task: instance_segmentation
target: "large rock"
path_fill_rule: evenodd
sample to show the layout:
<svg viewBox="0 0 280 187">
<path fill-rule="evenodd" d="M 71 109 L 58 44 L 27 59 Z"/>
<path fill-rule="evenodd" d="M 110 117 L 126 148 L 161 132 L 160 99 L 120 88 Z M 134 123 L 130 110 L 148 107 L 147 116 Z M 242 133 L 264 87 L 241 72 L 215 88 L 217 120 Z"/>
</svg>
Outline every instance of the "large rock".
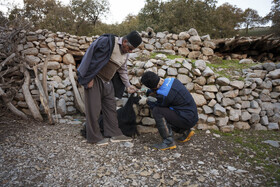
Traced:
<svg viewBox="0 0 280 187">
<path fill-rule="evenodd" d="M 238 96 L 239 90 L 230 90 L 232 91 L 228 91 L 224 93 L 223 92 L 223 96 L 227 98 L 236 98 Z"/>
<path fill-rule="evenodd" d="M 207 102 L 203 95 L 195 93 L 191 93 L 192 97 L 193 97 L 195 102 L 197 106 L 202 106 L 206 104 L 207 104 Z"/>
<path fill-rule="evenodd" d="M 212 69 L 208 67 L 206 67 L 204 71 L 202 73 L 203 76 L 208 77 L 214 75 L 214 73 Z"/>
<path fill-rule="evenodd" d="M 280 77 L 280 69 L 275 69 L 277 70 L 271 71 L 267 74 L 267 77 L 274 79 L 279 79 Z"/>
<path fill-rule="evenodd" d="M 243 59 L 238 62 L 241 64 L 251 64 L 255 62 L 251 59 Z"/>
<path fill-rule="evenodd" d="M 251 119 L 251 114 L 249 112 L 245 111 L 241 113 L 241 120 L 243 121 L 247 121 Z"/>
<path fill-rule="evenodd" d="M 263 66 L 265 70 L 270 71 L 272 71 L 276 69 L 276 67 L 275 63 L 271 62 L 267 62 L 269 63 L 263 63 L 262 66 Z"/>
<path fill-rule="evenodd" d="M 34 56 L 38 55 L 39 52 L 37 48 L 29 48 L 24 50 L 23 49 L 22 54 L 27 55 L 36 55 Z"/>
<path fill-rule="evenodd" d="M 183 83 L 181 84 L 186 84 L 191 82 L 193 80 L 191 78 L 186 75 L 180 74 L 178 74 L 177 79 Z"/>
<path fill-rule="evenodd" d="M 225 86 L 229 85 L 230 81 L 228 78 L 224 77 L 220 77 L 216 79 L 216 84 L 223 86 Z"/>
<path fill-rule="evenodd" d="M 190 51 L 189 52 L 188 48 L 179 48 L 178 50 L 178 54 L 182 56 L 186 56 L 185 57 L 189 55 Z"/>
<path fill-rule="evenodd" d="M 34 66 L 39 64 L 41 60 L 39 57 L 31 55 L 27 55 L 25 58 L 28 63 L 30 66 Z"/>
<path fill-rule="evenodd" d="M 62 62 L 62 57 L 59 55 L 50 55 L 50 59 L 48 60 L 53 61 Z"/>
<path fill-rule="evenodd" d="M 241 110 L 231 109 L 230 110 L 229 117 L 231 121 L 239 121 L 239 119 L 241 115 Z"/>
<path fill-rule="evenodd" d="M 187 46 L 187 44 L 185 40 L 177 40 L 175 43 L 176 46 L 178 47 L 182 47 L 183 48 Z"/>
<path fill-rule="evenodd" d="M 230 117 L 225 116 L 227 117 L 225 117 L 221 118 L 223 117 L 216 118 L 217 124 L 219 127 L 226 126 L 228 124 L 229 118 Z"/>
<path fill-rule="evenodd" d="M 187 33 L 192 36 L 198 36 L 198 33 L 196 29 L 192 28 L 190 29 L 189 29 Z"/>
<path fill-rule="evenodd" d="M 190 34 L 189 34 L 186 32 L 180 32 L 178 37 L 179 37 L 180 40 L 186 40 L 190 38 Z"/>
<path fill-rule="evenodd" d="M 217 116 L 226 116 L 227 112 L 226 114 L 226 109 L 221 106 L 221 105 L 217 103 L 214 107 L 214 114 Z"/>
<path fill-rule="evenodd" d="M 62 117 L 63 116 L 67 114 L 66 103 L 66 102 L 63 98 L 59 100 L 58 103 L 57 107 L 58 115 L 59 113 Z"/>
<path fill-rule="evenodd" d="M 212 92 L 218 92 L 218 90 L 216 86 L 217 85 L 204 85 L 203 87 L 203 91 Z"/>
<path fill-rule="evenodd" d="M 154 119 L 150 117 L 144 117 L 142 120 L 142 124 L 145 125 L 155 125 L 156 123 Z"/>
<path fill-rule="evenodd" d="M 49 61 L 47 67 L 47 69 L 50 69 L 55 70 L 60 68 L 61 67 L 59 62 L 55 62 Z M 38 65 L 38 68 L 43 68 L 43 65 L 45 64 L 41 63 Z"/>
<path fill-rule="evenodd" d="M 168 68 L 167 70 L 167 74 L 170 76 L 174 76 L 178 75 L 177 68 Z"/>
<path fill-rule="evenodd" d="M 202 47 L 202 49 L 201 49 L 203 54 L 207 56 L 215 55 L 214 54 L 214 53 L 213 49 L 206 47 Z"/>
<path fill-rule="evenodd" d="M 230 85 L 235 88 L 242 89 L 244 86 L 244 82 L 242 81 L 232 81 L 231 80 Z"/>
<path fill-rule="evenodd" d="M 201 40 L 199 36 L 191 36 L 189 39 L 189 41 L 193 44 L 200 44 L 201 42 Z"/>
<path fill-rule="evenodd" d="M 234 130 L 234 126 L 232 125 L 228 125 L 220 127 L 220 130 L 225 133 L 232 132 Z"/>
<path fill-rule="evenodd" d="M 158 132 L 157 128 L 151 127 L 152 126 L 137 125 L 137 130 L 140 134 L 149 133 L 157 133 Z"/>
<path fill-rule="evenodd" d="M 259 130 L 267 131 L 267 127 L 263 126 L 259 123 L 255 124 L 253 124 L 252 127 L 253 130 L 256 130 L 261 131 Z"/>
<path fill-rule="evenodd" d="M 245 122 L 238 122 L 234 123 L 235 130 L 236 129 L 245 130 L 250 129 L 250 127 L 249 123 Z"/>
<path fill-rule="evenodd" d="M 76 63 L 75 64 L 75 60 L 73 56 L 74 55 L 67 53 L 69 54 L 65 54 L 63 57 L 63 63 L 69 65 L 70 64 L 75 65 Z"/>
<path fill-rule="evenodd" d="M 197 59 L 201 54 L 201 52 L 199 51 L 191 51 L 188 56 L 188 58 L 193 59 Z"/>
<path fill-rule="evenodd" d="M 196 60 L 194 64 L 196 68 L 197 68 L 202 71 L 204 71 L 205 70 L 207 66 L 206 67 L 206 62 L 203 60 Z"/>
<path fill-rule="evenodd" d="M 268 126 L 268 130 L 279 130 L 279 125 L 276 123 L 269 123 Z"/>
</svg>

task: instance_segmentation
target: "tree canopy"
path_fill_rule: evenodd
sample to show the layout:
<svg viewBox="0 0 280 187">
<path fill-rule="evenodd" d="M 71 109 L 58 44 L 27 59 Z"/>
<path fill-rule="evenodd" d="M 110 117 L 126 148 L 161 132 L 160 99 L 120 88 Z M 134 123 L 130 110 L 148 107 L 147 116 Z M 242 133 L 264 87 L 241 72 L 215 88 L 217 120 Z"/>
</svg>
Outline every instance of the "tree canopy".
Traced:
<svg viewBox="0 0 280 187">
<path fill-rule="evenodd" d="M 22 9 L 15 6 L 10 9 L 8 17 L 5 17 L 2 12 L 2 17 L 11 20 L 20 18 L 31 22 L 34 29 L 48 29 L 54 32 L 59 31 L 77 35 L 95 35 L 105 33 L 114 33 L 122 36 L 132 30 L 137 30 L 142 31 L 149 27 L 153 28 L 155 32 L 162 31 L 167 31 L 171 33 L 177 33 L 188 30 L 194 27 L 201 35 L 208 34 L 213 38 L 233 37 L 241 27 L 245 27 L 247 32 L 252 27 L 260 25 L 265 23 L 263 18 L 259 16 L 257 11 L 249 8 L 244 11 L 241 9 L 228 3 L 223 4 L 217 7 L 217 0 L 169 0 L 165 1 L 159 0 L 145 0 L 145 5 L 137 15 L 129 14 L 121 24 L 108 24 L 102 23 L 101 18 L 107 15 L 110 11 L 110 5 L 108 0 L 71 0 L 68 5 L 64 5 L 58 0 L 24 0 L 24 5 Z M 280 5 L 280 0 L 272 0 L 273 6 L 270 13 L 266 16 L 266 20 L 272 20 L 272 30 L 279 33 Z"/>
</svg>

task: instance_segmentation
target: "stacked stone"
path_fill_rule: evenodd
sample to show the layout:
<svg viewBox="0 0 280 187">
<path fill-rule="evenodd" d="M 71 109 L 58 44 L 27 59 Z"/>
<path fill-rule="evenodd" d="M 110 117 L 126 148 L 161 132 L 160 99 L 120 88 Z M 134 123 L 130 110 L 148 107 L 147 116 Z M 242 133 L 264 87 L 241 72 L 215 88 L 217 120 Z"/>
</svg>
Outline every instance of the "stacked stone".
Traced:
<svg viewBox="0 0 280 187">
<path fill-rule="evenodd" d="M 158 52 L 171 54 L 175 55 L 176 54 L 192 59 L 200 59 L 207 60 L 214 55 L 215 43 L 212 42 L 209 35 L 204 36 L 200 37 L 195 29 L 191 28 L 190 30 L 176 34 L 165 32 L 159 32 L 155 34 L 155 37 L 150 38 L 147 32 L 142 32 L 143 40 L 143 44 L 138 48 L 142 49 L 142 53 L 148 55 L 152 52 Z"/>
<path fill-rule="evenodd" d="M 18 51 L 27 61 L 30 67 L 37 65 L 40 71 L 39 78 L 42 81 L 42 69 L 47 56 L 49 56 L 47 68 L 48 69 L 47 76 L 47 80 L 49 100 L 49 105 L 50 109 L 54 110 L 54 104 L 53 93 L 55 96 L 56 104 L 58 113 L 61 117 L 67 114 L 73 114 L 77 113 L 71 82 L 69 76 L 69 64 L 72 64 L 73 74 L 76 79 L 76 63 L 73 56 L 83 56 L 86 50 L 94 38 L 90 37 L 79 37 L 60 32 L 54 33 L 44 30 L 37 30 L 39 31 L 26 33 L 22 33 L 27 35 L 18 46 Z M 30 114 L 21 89 L 15 98 L 14 104 L 22 108 L 25 113 Z M 31 79 L 30 89 L 32 96 L 39 104 L 40 100 L 39 93 L 34 80 L 34 75 Z M 42 105 L 40 108 L 43 113 Z"/>
<path fill-rule="evenodd" d="M 199 115 L 199 121 L 196 129 L 214 129 L 226 132 L 237 129 L 275 130 L 279 129 L 280 117 L 280 71 L 280 67 L 274 63 L 266 63 L 254 66 L 250 69 L 243 70 L 244 81 L 230 80 L 225 77 L 218 77 L 207 65 L 207 59 L 213 55 L 213 50 L 215 46 L 208 36 L 199 37 L 194 28 L 188 31 L 177 34 L 170 34 L 166 32 L 159 32 L 149 36 L 142 32 L 143 42 L 139 48 L 135 50 L 135 53 L 130 54 L 130 60 L 128 64 L 129 78 L 131 83 L 140 89 L 140 78 L 145 71 L 152 71 L 156 73 L 161 77 L 174 77 L 180 80 L 192 94 L 198 107 Z M 35 32 L 21 33 L 26 35 L 25 39 L 18 45 L 18 50 L 27 61 L 30 67 L 37 65 L 42 72 L 43 64 L 49 54 L 47 78 L 48 84 L 49 105 L 52 110 L 56 104 L 59 115 L 64 116 L 68 114 L 73 114 L 78 112 L 76 105 L 71 82 L 69 76 L 69 65 L 72 64 L 74 76 L 76 79 L 76 60 L 81 58 L 88 47 L 98 36 L 93 37 L 75 36 L 60 32 L 54 33 L 44 30 L 39 30 Z M 141 129 L 150 131 L 156 128 L 147 128 L 155 126 L 155 122 L 147 105 L 140 105 L 137 117 L 137 122 L 142 123 Z M 13 104 L 22 109 L 26 114 L 30 113 L 26 104 L 21 89 L 14 99 Z M 31 76 L 31 83 L 30 88 L 33 98 L 40 104 L 38 89 L 35 84 L 34 76 Z M 145 54 L 149 55 L 152 52 L 160 51 L 161 53 L 154 58 L 144 61 L 139 61 L 136 57 Z M 185 58 L 168 59 L 165 53 L 182 55 Z M 239 63 L 252 63 L 252 60 L 244 59 Z M 197 59 L 193 64 L 190 59 Z M 42 80 L 42 73 L 39 74 L 40 80 Z M 54 94 L 56 103 L 52 100 Z M 118 102 L 121 106 L 123 102 Z"/>
<path fill-rule="evenodd" d="M 189 60 L 182 58 L 171 60 L 167 58 L 164 54 L 158 54 L 155 59 L 151 59 L 147 62 L 135 61 L 133 63 L 134 67 L 131 72 L 135 75 L 131 83 L 139 87 L 140 76 L 137 79 L 137 74 L 147 71 L 153 71 L 163 78 L 168 77 L 174 77 L 180 80 L 192 94 L 198 107 L 199 117 L 199 121 L 196 128 L 203 130 L 211 129 L 220 130 L 224 132 L 229 132 L 238 129 L 246 130 L 251 128 L 257 130 L 279 130 L 280 118 L 280 63 L 276 67 L 275 63 L 266 63 L 254 66 L 250 69 L 244 70 L 245 81 L 231 80 L 225 77 L 219 77 L 208 67 L 206 61 L 202 60 L 197 60 L 192 64 Z M 155 122 L 151 115 L 147 105 L 140 110 L 141 122 L 145 127 L 139 127 L 146 129 L 147 126 L 154 126 Z"/>
</svg>

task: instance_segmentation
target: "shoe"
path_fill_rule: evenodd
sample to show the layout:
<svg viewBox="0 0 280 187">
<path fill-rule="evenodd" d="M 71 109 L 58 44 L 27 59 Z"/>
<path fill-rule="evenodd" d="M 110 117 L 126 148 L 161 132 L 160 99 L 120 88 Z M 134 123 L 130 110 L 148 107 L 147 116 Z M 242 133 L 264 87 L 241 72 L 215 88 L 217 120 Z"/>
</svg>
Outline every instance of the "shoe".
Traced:
<svg viewBox="0 0 280 187">
<path fill-rule="evenodd" d="M 96 145 L 98 146 L 102 146 L 110 144 L 109 143 L 109 138 L 104 138 L 104 139 L 97 142 Z"/>
<path fill-rule="evenodd" d="M 113 142 L 119 142 L 128 141 L 132 141 L 132 138 L 130 137 L 128 137 L 124 135 L 120 135 L 120 136 L 111 137 L 110 141 Z"/>
<path fill-rule="evenodd" d="M 163 142 L 161 143 L 156 144 L 152 145 L 152 148 L 160 150 L 169 150 L 177 148 L 176 144 L 174 143 L 173 138 L 169 137 L 169 138 L 163 140 Z"/>
<path fill-rule="evenodd" d="M 184 134 L 176 140 L 180 141 L 179 142 L 183 143 L 189 141 L 191 137 L 195 134 L 195 132 L 191 130 L 188 130 L 182 133 Z"/>
</svg>

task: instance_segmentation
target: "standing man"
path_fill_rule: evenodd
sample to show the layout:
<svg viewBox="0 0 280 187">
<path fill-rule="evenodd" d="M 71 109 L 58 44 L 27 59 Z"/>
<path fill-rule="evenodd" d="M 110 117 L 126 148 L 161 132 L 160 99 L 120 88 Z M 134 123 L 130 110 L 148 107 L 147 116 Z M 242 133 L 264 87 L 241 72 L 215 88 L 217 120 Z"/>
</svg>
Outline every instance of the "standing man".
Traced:
<svg viewBox="0 0 280 187">
<path fill-rule="evenodd" d="M 128 53 L 130 53 L 142 43 L 142 39 L 137 31 L 133 31 L 124 37 L 118 37 L 111 34 L 105 34 L 96 39 L 87 50 L 78 69 L 78 80 L 80 84 L 84 86 L 85 90 L 86 127 L 86 135 L 88 143 L 94 143 L 97 145 L 107 145 L 110 139 L 105 137 L 111 137 L 111 142 L 131 141 L 132 139 L 123 135 L 118 125 L 118 122 L 116 110 L 116 104 L 114 90 L 120 88 L 112 84 L 112 77 L 118 72 L 122 82 L 125 86 L 128 93 L 133 93 L 137 90 L 134 86 L 130 85 L 127 73 L 127 68 L 126 64 L 128 57 Z M 101 134 L 98 121 L 101 110 L 103 116 L 104 136 Z"/>
<path fill-rule="evenodd" d="M 148 98 L 148 104 L 152 110 L 153 116 L 156 122 L 156 125 L 160 134 L 163 139 L 162 143 L 152 145 L 152 147 L 160 150 L 175 149 L 176 145 L 173 138 L 172 129 L 176 132 L 182 134 L 182 136 L 178 138 L 178 142 L 184 142 L 189 141 L 191 137 L 195 133 L 190 128 L 194 127 L 198 120 L 197 106 L 193 98 L 189 92 L 183 84 L 177 79 L 173 78 L 169 78 L 163 79 L 153 72 L 149 71 L 143 74 L 141 81 L 146 87 L 151 88 L 147 91 L 147 95 L 152 95 L 156 97 L 156 99 L 152 100 Z"/>
</svg>

